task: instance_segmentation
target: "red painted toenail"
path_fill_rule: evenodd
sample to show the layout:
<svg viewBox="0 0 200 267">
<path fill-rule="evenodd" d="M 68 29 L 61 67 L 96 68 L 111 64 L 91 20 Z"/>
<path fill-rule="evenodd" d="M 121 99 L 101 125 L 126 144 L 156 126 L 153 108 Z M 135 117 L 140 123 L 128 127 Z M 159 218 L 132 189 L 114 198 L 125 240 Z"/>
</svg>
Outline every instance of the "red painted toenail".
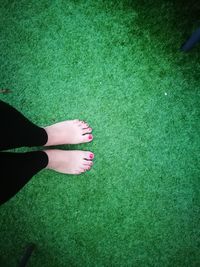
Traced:
<svg viewBox="0 0 200 267">
<path fill-rule="evenodd" d="M 92 135 L 89 135 L 89 139 L 91 140 L 92 139 Z"/>
<path fill-rule="evenodd" d="M 92 154 L 90 154 L 90 159 L 93 159 L 94 157 L 94 155 Z"/>
</svg>

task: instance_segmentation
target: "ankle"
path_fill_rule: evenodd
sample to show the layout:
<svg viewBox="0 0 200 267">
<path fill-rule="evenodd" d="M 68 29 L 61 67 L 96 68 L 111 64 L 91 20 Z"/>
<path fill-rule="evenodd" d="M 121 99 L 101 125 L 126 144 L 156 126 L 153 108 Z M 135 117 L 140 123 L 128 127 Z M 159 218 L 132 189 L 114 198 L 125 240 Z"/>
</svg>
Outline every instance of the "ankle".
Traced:
<svg viewBox="0 0 200 267">
<path fill-rule="evenodd" d="M 51 169 L 55 168 L 55 162 L 56 158 L 55 153 L 56 155 L 55 151 L 56 152 L 55 150 L 43 150 L 43 152 L 45 152 L 48 158 L 48 163 L 46 167 L 46 169 Z"/>
</svg>

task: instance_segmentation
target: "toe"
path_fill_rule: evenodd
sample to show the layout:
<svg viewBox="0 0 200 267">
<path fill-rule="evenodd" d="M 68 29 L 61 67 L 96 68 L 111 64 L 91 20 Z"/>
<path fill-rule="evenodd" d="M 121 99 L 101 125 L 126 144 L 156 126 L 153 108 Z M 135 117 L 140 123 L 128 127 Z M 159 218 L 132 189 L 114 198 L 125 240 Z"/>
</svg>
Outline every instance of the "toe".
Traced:
<svg viewBox="0 0 200 267">
<path fill-rule="evenodd" d="M 93 135 L 91 134 L 86 134 L 82 136 L 82 142 L 84 143 L 91 142 L 93 139 Z"/>
<path fill-rule="evenodd" d="M 86 172 L 87 169 L 86 168 L 82 168 L 80 171 L 80 173 L 82 173 Z"/>
<path fill-rule="evenodd" d="M 81 121 L 81 126 L 85 129 L 89 127 L 89 124 L 83 121 Z"/>
<path fill-rule="evenodd" d="M 84 126 L 87 124 L 83 121 L 79 120 L 78 120 L 74 120 L 74 123 L 78 125 L 78 126 L 84 128 L 88 128 Z"/>
<path fill-rule="evenodd" d="M 83 157 L 85 159 L 90 161 L 94 158 L 94 154 L 92 152 L 88 151 L 86 152 L 84 152 Z"/>
<path fill-rule="evenodd" d="M 86 128 L 88 129 L 83 129 L 82 132 L 82 134 L 87 134 L 92 132 L 92 128 Z"/>
<path fill-rule="evenodd" d="M 90 160 L 84 160 L 83 163 L 84 167 L 91 166 L 93 165 L 93 162 Z"/>
<path fill-rule="evenodd" d="M 89 166 L 84 166 L 83 172 L 85 172 L 89 170 L 90 170 L 91 167 Z"/>
</svg>

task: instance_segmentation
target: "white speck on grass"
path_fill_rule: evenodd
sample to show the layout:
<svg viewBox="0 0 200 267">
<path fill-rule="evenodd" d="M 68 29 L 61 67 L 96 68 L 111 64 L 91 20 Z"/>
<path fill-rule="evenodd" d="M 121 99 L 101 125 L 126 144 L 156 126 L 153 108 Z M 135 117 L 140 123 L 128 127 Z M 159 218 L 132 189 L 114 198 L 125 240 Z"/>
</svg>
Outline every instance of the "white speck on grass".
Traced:
<svg viewBox="0 0 200 267">
<path fill-rule="evenodd" d="M 167 96 L 167 93 L 165 91 L 165 96 Z"/>
</svg>

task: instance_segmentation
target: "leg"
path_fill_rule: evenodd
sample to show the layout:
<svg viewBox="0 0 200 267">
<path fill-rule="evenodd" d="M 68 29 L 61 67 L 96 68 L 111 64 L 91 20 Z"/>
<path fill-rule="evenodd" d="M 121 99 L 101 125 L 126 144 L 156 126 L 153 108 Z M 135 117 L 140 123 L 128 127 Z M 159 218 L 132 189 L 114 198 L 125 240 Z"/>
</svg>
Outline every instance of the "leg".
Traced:
<svg viewBox="0 0 200 267">
<path fill-rule="evenodd" d="M 6 103 L 0 101 L 0 116 L 1 123 L 0 140 L 0 150 L 4 150 L 14 148 L 25 146 L 42 146 L 46 144 L 48 139 L 47 133 L 44 129 L 37 126 L 31 122 L 15 109 Z"/>
<path fill-rule="evenodd" d="M 2 204 L 8 200 L 16 194 L 32 177 L 34 175 L 44 168 L 48 165 L 48 157 L 46 153 L 42 151 L 37 151 L 39 152 L 18 153 L 0 152 L 0 167 L 1 171 L 0 188 L 0 204 Z"/>
<path fill-rule="evenodd" d="M 24 153 L 14 153 L 0 152 L 0 167 L 1 171 L 0 188 L 0 205 L 16 194 L 34 175 L 45 167 L 60 172 L 68 174 L 80 174 L 90 169 L 94 155 L 90 152 L 78 151 L 69 151 L 49 150 L 44 152 L 44 151 Z M 92 140 L 91 129 L 87 124 L 78 120 L 61 122 L 54 125 L 43 128 L 36 126 L 15 109 L 9 105 L 1 101 L 0 102 L 1 125 L 0 138 L 0 150 L 2 150 L 24 146 L 36 146 L 62 144 L 66 143 L 73 144 L 84 142 L 88 142 Z"/>
</svg>

